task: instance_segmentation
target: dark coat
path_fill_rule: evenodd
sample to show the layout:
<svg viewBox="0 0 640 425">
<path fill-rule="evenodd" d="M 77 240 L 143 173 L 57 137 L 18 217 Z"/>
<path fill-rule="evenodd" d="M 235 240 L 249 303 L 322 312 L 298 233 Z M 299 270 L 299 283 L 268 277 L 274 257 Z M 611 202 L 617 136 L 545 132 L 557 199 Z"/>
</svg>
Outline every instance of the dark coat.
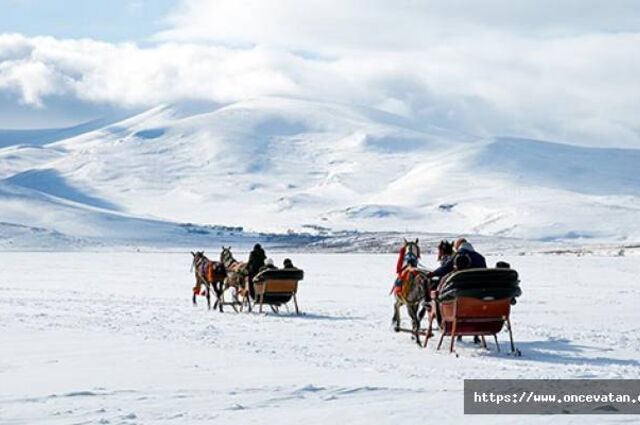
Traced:
<svg viewBox="0 0 640 425">
<path fill-rule="evenodd" d="M 266 256 L 265 252 L 262 248 L 258 248 L 253 250 L 250 254 L 248 264 L 248 268 L 249 274 L 254 275 L 265 265 Z"/>
<path fill-rule="evenodd" d="M 471 262 L 469 268 L 487 268 L 485 258 L 479 253 L 473 250 L 462 248 L 449 260 L 443 265 L 432 272 L 432 276 L 442 277 L 453 271 L 454 267 L 455 261 L 456 256 L 461 255 L 466 255 L 470 258 Z"/>
</svg>

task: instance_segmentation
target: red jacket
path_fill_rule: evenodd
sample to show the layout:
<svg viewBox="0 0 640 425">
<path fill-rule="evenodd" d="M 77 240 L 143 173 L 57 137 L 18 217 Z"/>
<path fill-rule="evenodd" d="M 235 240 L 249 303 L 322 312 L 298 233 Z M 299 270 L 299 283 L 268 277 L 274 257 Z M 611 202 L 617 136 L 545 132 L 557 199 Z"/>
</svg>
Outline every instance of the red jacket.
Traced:
<svg viewBox="0 0 640 425">
<path fill-rule="evenodd" d="M 404 263 L 405 249 L 404 245 L 399 252 L 399 257 L 397 262 L 396 273 L 399 274 L 401 273 Z"/>
</svg>

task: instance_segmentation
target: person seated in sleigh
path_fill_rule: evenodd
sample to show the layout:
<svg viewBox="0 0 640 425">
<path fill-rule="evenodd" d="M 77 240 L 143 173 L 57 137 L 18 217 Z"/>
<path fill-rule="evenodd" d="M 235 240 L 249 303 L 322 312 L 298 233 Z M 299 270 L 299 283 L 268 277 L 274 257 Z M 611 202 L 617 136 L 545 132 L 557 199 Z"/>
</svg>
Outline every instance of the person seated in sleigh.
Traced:
<svg viewBox="0 0 640 425">
<path fill-rule="evenodd" d="M 484 257 L 474 249 L 474 247 L 464 238 L 459 238 L 453 243 L 454 253 L 452 257 L 437 269 L 427 274 L 428 278 L 439 278 L 443 282 L 443 277 L 454 271 L 455 267 L 456 258 L 462 256 L 468 257 L 468 265 L 464 268 L 487 268 L 486 261 Z"/>
<path fill-rule="evenodd" d="M 446 284 L 447 277 L 459 271 L 476 268 L 487 268 L 485 258 L 480 253 L 476 252 L 473 246 L 464 238 L 459 238 L 454 243 L 454 247 L 455 253 L 452 258 L 439 268 L 428 274 L 429 277 L 439 277 L 438 290 L 439 292 L 445 283 Z M 481 341 L 478 336 L 474 336 L 473 342 L 477 344 Z M 458 335 L 457 340 L 462 341 L 462 336 Z"/>
</svg>

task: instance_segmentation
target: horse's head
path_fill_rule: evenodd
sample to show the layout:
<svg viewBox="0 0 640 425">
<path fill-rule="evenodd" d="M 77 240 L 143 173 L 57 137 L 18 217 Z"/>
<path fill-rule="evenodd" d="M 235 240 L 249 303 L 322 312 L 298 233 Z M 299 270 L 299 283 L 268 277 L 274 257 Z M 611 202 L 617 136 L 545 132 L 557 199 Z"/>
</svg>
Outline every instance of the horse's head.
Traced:
<svg viewBox="0 0 640 425">
<path fill-rule="evenodd" d="M 421 256 L 421 252 L 420 248 L 418 244 L 419 243 L 419 239 L 417 237 L 415 241 L 409 241 L 405 238 L 404 240 L 403 238 L 404 246 L 404 251 L 405 255 L 410 254 L 412 254 L 418 260 Z"/>
<path fill-rule="evenodd" d="M 192 257 L 193 257 L 192 262 L 191 268 L 193 271 L 193 268 L 197 266 L 203 259 L 206 259 L 206 256 L 204 255 L 204 251 L 197 251 L 195 252 L 191 251 Z"/>
<path fill-rule="evenodd" d="M 220 262 L 226 267 L 227 267 L 235 261 L 231 252 L 231 246 L 227 247 L 222 246 L 222 251 L 220 255 Z"/>
<path fill-rule="evenodd" d="M 453 255 L 453 244 L 450 242 L 446 240 L 442 240 L 438 246 L 438 254 L 437 259 L 439 262 L 442 258 Z"/>
<path fill-rule="evenodd" d="M 403 238 L 403 246 L 400 252 L 400 257 L 398 262 L 397 271 L 398 273 L 408 265 L 412 267 L 417 267 L 420 256 L 420 249 L 418 245 L 419 240 L 417 239 L 414 241 L 409 241 L 405 238 Z"/>
</svg>

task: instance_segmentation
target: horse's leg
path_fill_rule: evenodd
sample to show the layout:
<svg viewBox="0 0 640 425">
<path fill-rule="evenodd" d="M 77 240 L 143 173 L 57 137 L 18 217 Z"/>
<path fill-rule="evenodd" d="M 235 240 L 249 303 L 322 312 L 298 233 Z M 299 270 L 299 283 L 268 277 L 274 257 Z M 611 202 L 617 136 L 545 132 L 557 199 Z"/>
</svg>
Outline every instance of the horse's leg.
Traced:
<svg viewBox="0 0 640 425">
<path fill-rule="evenodd" d="M 217 309 L 218 309 L 219 298 L 217 288 L 217 284 L 218 283 L 214 282 L 210 285 L 212 285 L 212 289 L 214 294 L 216 298 L 212 307 L 214 310 Z"/>
<path fill-rule="evenodd" d="M 413 334 L 418 345 L 421 346 L 421 344 L 418 332 L 419 332 L 419 327 L 420 321 L 418 317 L 418 310 L 419 304 L 410 304 L 412 305 L 407 305 L 407 309 L 412 321 L 412 326 Z"/>
<path fill-rule="evenodd" d="M 422 306 L 419 311 L 418 314 L 419 319 L 422 320 L 426 314 L 427 313 L 427 309 L 426 306 Z"/>
<path fill-rule="evenodd" d="M 222 282 L 219 282 L 220 295 L 219 296 L 219 304 L 220 312 L 223 312 L 224 298 L 224 294 L 225 290 L 226 290 L 224 281 L 220 281 Z"/>
<path fill-rule="evenodd" d="M 241 312 L 244 311 L 245 304 L 248 304 L 247 308 L 249 312 L 251 311 L 251 307 L 248 303 L 248 282 L 247 284 L 246 279 L 245 277 L 242 281 L 242 286 L 238 287 L 240 288 L 240 303 L 241 301 L 240 310 Z"/>
<path fill-rule="evenodd" d="M 242 301 L 243 300 L 242 295 L 242 293 L 238 285 L 237 287 L 236 285 L 234 294 L 235 298 L 234 298 L 236 303 L 239 307 L 239 311 L 242 312 L 243 310 L 244 305 Z"/>
<path fill-rule="evenodd" d="M 219 300 L 219 305 L 220 311 L 222 314 L 223 310 L 224 300 L 224 296 L 226 288 L 224 285 L 224 282 L 223 282 Z"/>
<path fill-rule="evenodd" d="M 216 297 L 216 301 L 214 305 L 214 309 L 218 307 L 220 312 L 223 312 L 222 300 L 222 296 L 224 289 L 223 284 L 224 283 L 220 281 L 216 281 L 215 283 L 214 281 L 214 290 Z"/>
<path fill-rule="evenodd" d="M 211 284 L 209 283 L 207 283 L 206 288 L 206 296 L 208 308 L 208 310 L 211 310 L 211 300 L 210 296 L 211 288 Z"/>
<path fill-rule="evenodd" d="M 239 304 L 238 294 L 237 289 L 237 287 L 234 287 L 233 290 L 233 295 L 232 304 L 231 302 L 232 307 L 237 314 L 238 311 L 237 304 Z"/>
<path fill-rule="evenodd" d="M 251 308 L 250 297 L 248 293 L 245 293 L 243 297 L 243 302 L 242 300 L 243 306 L 246 305 L 248 313 L 249 312 L 253 311 L 252 310 Z"/>
<path fill-rule="evenodd" d="M 192 290 L 193 294 L 192 296 L 192 300 L 193 306 L 197 306 L 197 295 L 199 292 L 200 288 L 199 279 L 197 275 L 196 276 L 196 282 L 194 287 Z"/>
<path fill-rule="evenodd" d="M 425 339 L 424 348 L 426 348 L 429 340 L 433 335 L 432 330 L 433 320 L 434 318 L 432 313 L 429 313 L 428 322 L 428 326 Z"/>
<path fill-rule="evenodd" d="M 420 347 L 420 344 L 421 346 L 419 333 L 421 324 L 421 318 L 418 314 L 418 310 L 420 306 L 419 304 L 416 304 L 414 308 L 415 320 L 416 341 Z"/>
<path fill-rule="evenodd" d="M 249 281 L 247 280 L 245 289 L 245 293 L 244 302 L 246 302 L 248 310 L 250 313 L 252 311 L 251 300 L 251 287 Z"/>
<path fill-rule="evenodd" d="M 401 302 L 400 300 L 396 300 L 394 304 L 394 313 L 392 319 L 392 324 L 394 324 L 394 330 L 399 333 L 401 321 L 400 320 L 400 306 Z"/>
</svg>

